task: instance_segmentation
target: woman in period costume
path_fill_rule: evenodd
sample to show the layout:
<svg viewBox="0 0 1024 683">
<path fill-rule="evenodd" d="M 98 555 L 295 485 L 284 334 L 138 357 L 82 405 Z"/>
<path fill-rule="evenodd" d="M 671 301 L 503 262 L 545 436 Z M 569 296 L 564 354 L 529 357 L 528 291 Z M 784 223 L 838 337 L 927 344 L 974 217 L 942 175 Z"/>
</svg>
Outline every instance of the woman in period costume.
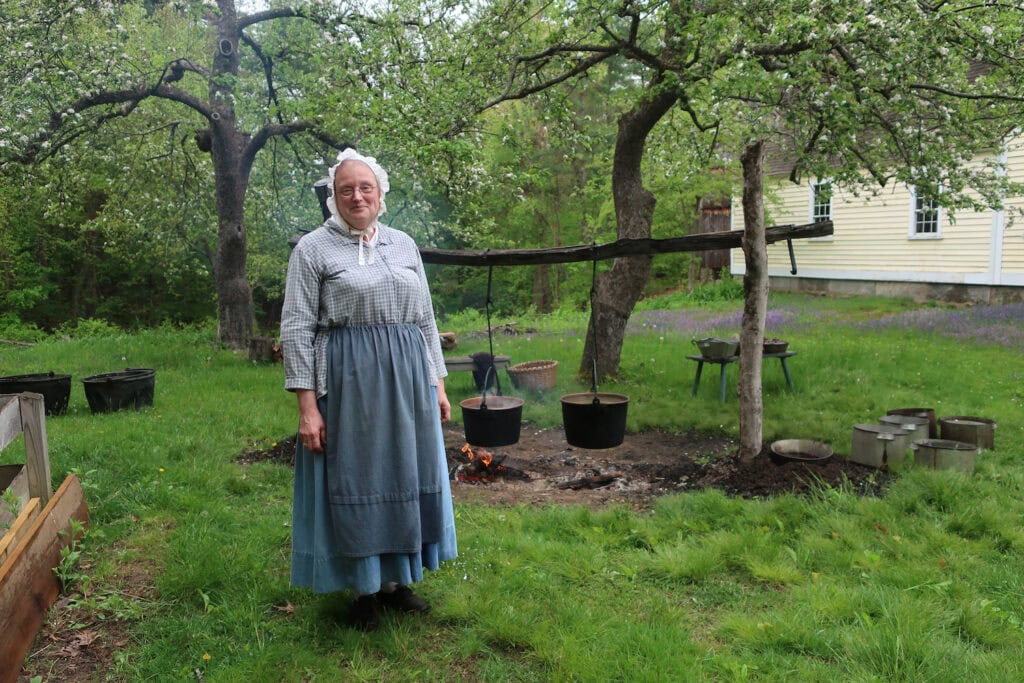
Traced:
<svg viewBox="0 0 1024 683">
<path fill-rule="evenodd" d="M 451 407 L 444 389 L 445 368 L 427 280 L 417 246 L 408 235 L 378 222 L 389 186 L 388 176 L 375 159 L 346 148 L 330 171 L 330 192 L 326 202 L 332 217 L 298 242 L 289 261 L 281 328 L 287 389 L 297 394 L 299 413 L 293 509 L 292 583 L 322 593 L 350 589 L 356 596 L 350 615 L 354 626 L 368 631 L 378 627 L 381 609 L 426 613 L 430 605 L 408 587 L 422 579 L 423 567 L 433 570 L 457 554 L 454 518 L 441 426 L 450 416 Z"/>
</svg>

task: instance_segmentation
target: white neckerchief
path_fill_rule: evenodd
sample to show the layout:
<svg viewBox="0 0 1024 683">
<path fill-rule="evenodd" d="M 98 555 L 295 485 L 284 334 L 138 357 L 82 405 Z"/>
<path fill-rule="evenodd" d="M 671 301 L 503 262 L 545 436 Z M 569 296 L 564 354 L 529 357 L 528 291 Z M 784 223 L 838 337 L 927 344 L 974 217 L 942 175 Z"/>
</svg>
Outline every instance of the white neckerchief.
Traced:
<svg viewBox="0 0 1024 683">
<path fill-rule="evenodd" d="M 358 265 L 362 266 L 375 264 L 376 258 L 376 249 L 379 238 L 380 230 L 376 221 L 370 226 L 361 230 L 353 228 L 346 224 L 349 234 L 357 238 L 358 242 Z M 364 257 L 364 244 L 369 255 Z M 373 233 L 370 237 L 365 236 L 372 229 Z"/>
<path fill-rule="evenodd" d="M 363 229 L 356 228 L 347 223 L 341 216 L 334 197 L 327 197 L 327 206 L 334 222 L 344 230 L 350 236 L 357 238 L 358 242 L 358 265 L 371 265 L 375 263 L 375 255 L 379 232 L 379 223 L 376 219 L 371 225 Z M 368 256 L 364 256 L 364 242 L 367 246 Z M 372 236 L 367 239 L 366 235 L 372 230 Z"/>
</svg>

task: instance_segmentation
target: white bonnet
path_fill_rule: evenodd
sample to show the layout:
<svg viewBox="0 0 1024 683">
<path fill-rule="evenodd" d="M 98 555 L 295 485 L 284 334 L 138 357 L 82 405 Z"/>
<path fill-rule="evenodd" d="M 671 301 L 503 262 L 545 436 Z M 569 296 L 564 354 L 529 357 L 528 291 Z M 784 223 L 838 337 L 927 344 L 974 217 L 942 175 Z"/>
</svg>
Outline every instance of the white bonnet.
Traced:
<svg viewBox="0 0 1024 683">
<path fill-rule="evenodd" d="M 378 213 L 378 217 L 386 212 L 386 206 L 384 198 L 390 187 L 387 173 L 381 166 L 374 157 L 364 156 L 351 148 L 346 148 L 337 155 L 337 163 L 329 168 L 329 178 L 328 195 L 326 201 L 327 208 L 336 221 L 340 224 L 344 224 L 339 214 L 334 194 L 334 181 L 336 171 L 343 161 L 354 160 L 361 161 L 369 167 L 375 176 L 380 190 L 380 207 Z"/>
</svg>

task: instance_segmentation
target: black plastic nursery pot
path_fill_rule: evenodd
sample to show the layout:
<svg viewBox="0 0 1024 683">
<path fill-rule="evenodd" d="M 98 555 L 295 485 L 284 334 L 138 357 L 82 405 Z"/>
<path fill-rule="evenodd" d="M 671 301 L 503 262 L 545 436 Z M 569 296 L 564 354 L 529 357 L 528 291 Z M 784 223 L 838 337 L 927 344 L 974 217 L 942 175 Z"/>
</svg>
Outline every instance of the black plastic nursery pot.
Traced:
<svg viewBox="0 0 1024 683">
<path fill-rule="evenodd" d="M 520 437 L 521 418 L 524 402 L 522 398 L 503 396 L 482 396 L 466 399 L 460 402 L 466 439 L 471 445 L 485 447 L 507 446 L 517 443 Z"/>
<path fill-rule="evenodd" d="M 575 447 L 591 449 L 602 449 L 615 447 L 623 443 L 629 398 L 622 394 L 602 392 L 584 392 L 563 395 L 561 399 L 563 419 L 567 443 Z"/>
<path fill-rule="evenodd" d="M 147 368 L 129 368 L 123 371 L 106 373 L 89 376 L 82 380 L 87 400 L 93 413 L 105 413 L 131 408 L 138 410 L 144 406 L 153 406 L 155 386 L 155 370 Z"/>
<path fill-rule="evenodd" d="M 71 375 L 49 372 L 0 377 L 0 394 L 14 394 L 26 392 L 41 394 L 44 398 L 44 408 L 46 416 L 60 415 L 65 413 L 68 406 L 71 388 Z"/>
</svg>

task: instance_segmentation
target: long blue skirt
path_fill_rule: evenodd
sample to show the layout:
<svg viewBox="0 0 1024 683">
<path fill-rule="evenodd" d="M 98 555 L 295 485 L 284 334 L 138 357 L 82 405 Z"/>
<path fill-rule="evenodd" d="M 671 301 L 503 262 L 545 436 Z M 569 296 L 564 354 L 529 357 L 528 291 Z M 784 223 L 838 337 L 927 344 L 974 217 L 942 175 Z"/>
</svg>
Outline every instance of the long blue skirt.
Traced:
<svg viewBox="0 0 1024 683">
<path fill-rule="evenodd" d="M 424 339 L 418 328 L 410 325 L 366 325 L 331 329 L 328 344 L 328 394 L 317 402 L 328 428 L 325 454 L 310 453 L 297 443 L 295 468 L 291 584 L 323 593 L 348 589 L 360 595 L 378 591 L 382 583 L 391 581 L 404 585 L 422 580 L 424 567 L 431 570 L 457 555 L 454 515 L 435 386 L 431 386 Z"/>
</svg>

